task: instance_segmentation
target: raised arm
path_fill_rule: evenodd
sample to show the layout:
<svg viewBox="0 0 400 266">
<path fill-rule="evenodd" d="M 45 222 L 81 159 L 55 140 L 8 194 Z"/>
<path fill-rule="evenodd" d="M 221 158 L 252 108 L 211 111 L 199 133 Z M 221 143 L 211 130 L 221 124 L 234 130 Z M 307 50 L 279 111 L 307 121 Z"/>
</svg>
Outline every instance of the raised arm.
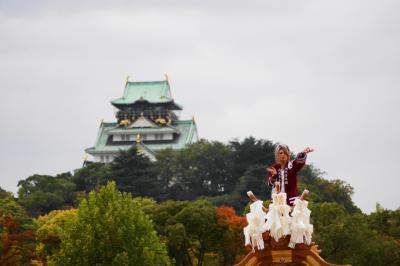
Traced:
<svg viewBox="0 0 400 266">
<path fill-rule="evenodd" d="M 314 151 L 312 148 L 308 147 L 306 147 L 303 151 L 297 154 L 295 159 L 293 162 L 293 166 L 296 172 L 301 170 L 303 166 L 304 166 L 306 162 L 307 154 Z"/>
</svg>

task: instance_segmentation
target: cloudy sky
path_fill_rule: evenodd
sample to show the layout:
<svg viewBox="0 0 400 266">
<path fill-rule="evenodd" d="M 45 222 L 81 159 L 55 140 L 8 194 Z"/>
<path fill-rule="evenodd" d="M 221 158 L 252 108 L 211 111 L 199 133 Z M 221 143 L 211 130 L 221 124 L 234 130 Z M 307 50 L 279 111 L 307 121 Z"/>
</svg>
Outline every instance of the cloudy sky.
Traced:
<svg viewBox="0 0 400 266">
<path fill-rule="evenodd" d="M 162 80 L 167 72 L 175 100 L 184 106 L 183 118 L 195 116 L 201 138 L 225 141 L 250 135 L 288 144 L 294 152 L 308 145 L 315 148 L 308 161 L 327 173 L 323 177 L 330 179 L 343 179 L 355 188 L 354 202 L 366 212 L 374 211 L 377 201 L 390 210 L 400 207 L 399 187 L 400 109 L 400 5 L 399 1 L 212 1 L 10 1 L 0 0 L 0 146 L 0 187 L 16 192 L 18 180 L 36 173 L 54 174 L 79 168 L 84 157 L 84 148 L 93 146 L 100 120 L 114 121 L 112 108 L 109 101 L 122 95 L 125 79 L 128 74 L 132 80 Z"/>
</svg>

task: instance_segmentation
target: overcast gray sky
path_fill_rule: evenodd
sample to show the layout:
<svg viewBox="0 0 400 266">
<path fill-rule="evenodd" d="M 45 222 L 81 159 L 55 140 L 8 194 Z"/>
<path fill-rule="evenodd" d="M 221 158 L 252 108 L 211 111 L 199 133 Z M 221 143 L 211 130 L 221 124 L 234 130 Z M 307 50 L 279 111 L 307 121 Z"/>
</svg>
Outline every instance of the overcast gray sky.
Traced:
<svg viewBox="0 0 400 266">
<path fill-rule="evenodd" d="M 199 1 L 0 1 L 0 146 L 0 187 L 16 192 L 18 180 L 36 173 L 54 174 L 79 168 L 84 157 L 84 149 L 94 144 L 100 120 L 114 121 L 112 108 L 109 101 L 122 95 L 125 77 L 130 74 L 132 80 L 162 80 L 168 72 L 175 100 L 184 106 L 182 118 L 196 117 L 200 136 L 207 139 L 224 141 L 251 136 L 287 143 L 295 153 L 307 145 L 315 148 L 308 161 L 324 171 L 327 179 L 341 178 L 355 187 L 354 202 L 366 212 L 374 211 L 377 201 L 387 208 L 394 209 L 400 206 L 399 188 L 400 108 L 400 1 L 392 1 Z"/>
</svg>

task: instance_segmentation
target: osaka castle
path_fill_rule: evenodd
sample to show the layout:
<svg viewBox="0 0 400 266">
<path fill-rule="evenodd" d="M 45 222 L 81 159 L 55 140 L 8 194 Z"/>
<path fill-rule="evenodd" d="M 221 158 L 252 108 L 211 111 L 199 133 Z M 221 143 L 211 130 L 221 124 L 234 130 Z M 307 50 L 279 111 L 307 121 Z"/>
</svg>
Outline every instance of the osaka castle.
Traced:
<svg viewBox="0 0 400 266">
<path fill-rule="evenodd" d="M 164 81 L 150 81 L 134 82 L 127 80 L 122 97 L 111 101 L 111 103 L 116 109 L 114 122 L 101 122 L 99 128 L 96 140 L 94 146 L 85 150 L 88 154 L 92 155 L 95 162 L 110 162 L 122 151 L 127 150 L 133 146 L 137 147 L 138 151 L 148 156 L 150 160 L 156 160 L 156 155 L 157 151 L 167 148 L 180 149 L 198 140 L 198 135 L 196 125 L 194 119 L 184 120 L 179 120 L 179 112 L 183 109 L 181 105 L 176 104 L 172 96 L 168 77 Z"/>
</svg>

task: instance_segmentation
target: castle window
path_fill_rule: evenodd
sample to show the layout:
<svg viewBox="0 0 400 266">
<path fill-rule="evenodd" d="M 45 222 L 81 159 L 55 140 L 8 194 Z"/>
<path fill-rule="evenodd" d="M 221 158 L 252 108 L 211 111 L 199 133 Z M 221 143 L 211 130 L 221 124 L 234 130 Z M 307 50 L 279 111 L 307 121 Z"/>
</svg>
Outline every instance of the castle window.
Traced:
<svg viewBox="0 0 400 266">
<path fill-rule="evenodd" d="M 124 141 L 129 141 L 129 135 L 121 135 L 121 140 Z"/>
<path fill-rule="evenodd" d="M 164 136 L 163 134 L 155 134 L 155 139 L 158 140 L 163 140 Z"/>
</svg>

